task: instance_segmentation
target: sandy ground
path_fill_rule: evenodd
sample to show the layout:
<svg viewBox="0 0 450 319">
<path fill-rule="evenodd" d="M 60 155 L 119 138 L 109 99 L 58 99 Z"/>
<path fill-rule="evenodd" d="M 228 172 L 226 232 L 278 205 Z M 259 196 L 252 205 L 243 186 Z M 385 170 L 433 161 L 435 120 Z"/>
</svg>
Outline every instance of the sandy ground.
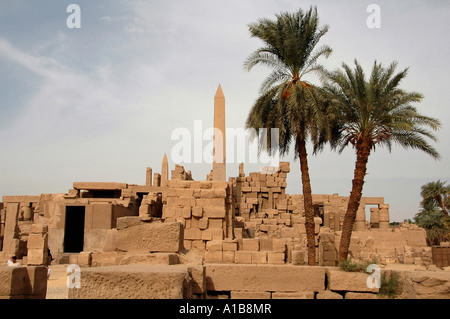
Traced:
<svg viewBox="0 0 450 319">
<path fill-rule="evenodd" d="M 66 270 L 68 265 L 64 264 L 50 265 L 50 277 L 47 283 L 47 299 L 68 299 L 67 276 Z"/>
</svg>

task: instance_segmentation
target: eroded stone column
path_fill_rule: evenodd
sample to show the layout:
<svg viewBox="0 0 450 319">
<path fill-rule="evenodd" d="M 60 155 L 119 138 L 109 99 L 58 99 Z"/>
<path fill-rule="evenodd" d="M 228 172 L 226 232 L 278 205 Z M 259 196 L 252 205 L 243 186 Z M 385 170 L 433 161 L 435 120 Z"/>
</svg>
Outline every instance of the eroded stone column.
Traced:
<svg viewBox="0 0 450 319">
<path fill-rule="evenodd" d="M 390 221 L 389 212 L 389 204 L 380 204 L 379 207 L 380 207 L 379 220 L 379 228 L 384 229 L 390 228 L 389 227 L 389 219 Z"/>
</svg>

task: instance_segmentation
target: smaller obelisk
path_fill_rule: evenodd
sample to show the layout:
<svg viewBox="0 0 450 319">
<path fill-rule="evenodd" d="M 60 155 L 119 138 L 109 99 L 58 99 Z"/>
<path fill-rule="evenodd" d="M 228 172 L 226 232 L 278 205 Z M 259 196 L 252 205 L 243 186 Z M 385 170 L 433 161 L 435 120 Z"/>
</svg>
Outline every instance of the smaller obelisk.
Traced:
<svg viewBox="0 0 450 319">
<path fill-rule="evenodd" d="M 166 187 L 169 178 L 168 173 L 169 170 L 168 165 L 167 155 L 165 153 L 164 156 L 162 163 L 161 175 L 161 179 L 160 186 L 162 187 Z"/>
<path fill-rule="evenodd" d="M 214 137 L 213 144 L 214 142 L 213 165 L 213 181 L 226 181 L 226 153 L 225 140 L 226 136 L 225 134 L 226 130 L 225 125 L 225 99 L 220 83 L 214 98 Z"/>
</svg>

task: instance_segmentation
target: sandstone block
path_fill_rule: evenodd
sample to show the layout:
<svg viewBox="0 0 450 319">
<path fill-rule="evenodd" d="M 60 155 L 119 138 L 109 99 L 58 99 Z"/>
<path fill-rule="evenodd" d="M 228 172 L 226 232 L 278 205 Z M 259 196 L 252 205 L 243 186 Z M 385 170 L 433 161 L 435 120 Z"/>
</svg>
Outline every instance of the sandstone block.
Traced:
<svg viewBox="0 0 450 319">
<path fill-rule="evenodd" d="M 47 249 L 28 249 L 27 254 L 27 264 L 30 265 L 47 265 L 48 261 L 48 258 Z"/>
<path fill-rule="evenodd" d="M 207 199 L 202 198 L 198 199 L 195 199 L 195 205 L 192 206 L 203 206 L 204 208 L 207 207 L 225 207 L 225 199 L 223 198 L 219 198 Z"/>
<path fill-rule="evenodd" d="M 230 298 L 231 299 L 271 299 L 271 293 L 266 291 L 255 292 L 249 291 L 231 291 Z"/>
<path fill-rule="evenodd" d="M 263 251 L 271 251 L 273 250 L 273 246 L 272 239 L 270 238 L 259 238 L 260 246 L 260 250 Z"/>
<path fill-rule="evenodd" d="M 134 226 L 138 225 L 142 223 L 142 220 L 140 216 L 124 216 L 126 217 L 121 217 L 116 219 L 116 228 L 119 230 Z"/>
<path fill-rule="evenodd" d="M 0 298 L 24 298 L 24 296 L 30 294 L 29 284 L 30 284 L 27 271 L 25 267 L 0 267 Z"/>
<path fill-rule="evenodd" d="M 183 207 L 182 210 L 182 217 L 186 219 L 192 218 L 191 217 L 191 207 Z"/>
<path fill-rule="evenodd" d="M 212 229 L 203 229 L 205 230 L 201 230 L 201 239 L 204 241 L 212 241 L 213 239 L 213 234 Z"/>
<path fill-rule="evenodd" d="M 31 233 L 36 234 L 44 234 L 48 232 L 48 226 L 43 224 L 35 223 L 34 222 L 31 226 Z"/>
<path fill-rule="evenodd" d="M 223 251 L 236 251 L 238 249 L 237 245 L 237 241 L 224 241 L 223 244 Z"/>
<path fill-rule="evenodd" d="M 200 206 L 194 206 L 192 209 L 192 216 L 199 218 L 203 217 L 203 208 Z"/>
<path fill-rule="evenodd" d="M 379 292 L 379 288 L 368 288 L 367 281 L 369 274 L 357 272 L 346 272 L 338 270 L 334 270 L 330 269 L 327 273 L 329 289 L 333 291 L 340 291 L 363 292 L 372 292 L 376 293 Z"/>
<path fill-rule="evenodd" d="M 286 240 L 284 239 L 273 239 L 272 241 L 273 251 L 276 252 L 280 252 L 284 253 L 286 250 Z"/>
<path fill-rule="evenodd" d="M 203 208 L 205 217 L 212 218 L 225 218 L 226 214 L 226 211 L 225 206 L 221 206 L 223 207 L 205 207 Z"/>
<path fill-rule="evenodd" d="M 46 267 L 42 266 L 30 266 L 26 268 L 30 284 L 30 289 L 31 299 L 45 299 L 46 297 L 48 277 L 47 276 L 47 271 Z"/>
<path fill-rule="evenodd" d="M 222 251 L 216 250 L 207 250 L 205 253 L 205 263 L 222 263 L 223 261 L 222 255 Z"/>
<path fill-rule="evenodd" d="M 285 253 L 279 252 L 267 252 L 267 262 L 270 264 L 284 264 L 285 262 Z"/>
<path fill-rule="evenodd" d="M 0 299 L 45 299 L 47 288 L 47 272 L 46 267 L 41 266 L 33 267 L 27 266 L 29 267 L 0 267 Z"/>
<path fill-rule="evenodd" d="M 203 230 L 207 228 L 208 228 L 208 218 L 206 217 L 202 218 L 200 218 L 199 221 L 199 228 Z"/>
<path fill-rule="evenodd" d="M 92 262 L 92 253 L 90 252 L 80 252 L 78 255 L 78 257 L 77 264 L 82 267 L 85 266 L 91 266 Z"/>
<path fill-rule="evenodd" d="M 227 250 L 229 251 L 223 251 L 222 254 L 222 262 L 225 263 L 234 263 L 235 261 L 235 251 Z"/>
<path fill-rule="evenodd" d="M 161 252 L 178 252 L 182 250 L 183 246 L 183 229 L 181 224 L 176 222 L 174 223 L 166 223 L 146 223 L 117 231 L 117 249 L 124 251 L 131 251 L 133 250 L 138 251 Z"/>
<path fill-rule="evenodd" d="M 304 291 L 306 292 L 273 292 L 272 295 L 272 299 L 314 299 L 315 292 L 310 292 Z"/>
<path fill-rule="evenodd" d="M 69 299 L 176 299 L 191 298 L 192 294 L 189 268 L 185 265 L 173 265 L 169 267 L 157 265 L 127 265 L 125 266 L 114 266 L 94 268 L 84 268 L 81 272 L 81 288 L 75 288 L 69 289 Z M 135 284 L 139 281 L 139 285 Z"/>
<path fill-rule="evenodd" d="M 252 255 L 251 251 L 245 251 L 239 250 L 235 252 L 235 263 L 238 264 L 251 264 L 252 259 Z"/>
<path fill-rule="evenodd" d="M 204 268 L 206 268 L 202 265 L 188 265 L 188 270 L 191 276 L 191 280 L 190 287 L 193 294 L 201 294 L 205 292 L 206 290 L 205 272 Z"/>
<path fill-rule="evenodd" d="M 36 249 L 45 250 L 47 249 L 48 235 L 48 234 L 35 233 L 31 233 L 28 237 L 27 245 L 27 249 Z"/>
<path fill-rule="evenodd" d="M 206 270 L 207 290 L 214 291 L 265 291 L 288 292 L 319 292 L 325 290 L 325 268 L 317 266 L 310 267 L 306 266 L 274 265 L 230 264 L 211 264 L 206 266 Z M 243 251 L 236 251 L 236 256 L 241 253 L 252 253 Z"/>
<path fill-rule="evenodd" d="M 300 250 L 293 250 L 291 256 L 292 264 L 295 265 L 303 265 L 304 263 L 305 256 L 305 252 Z"/>
<path fill-rule="evenodd" d="M 207 250 L 216 251 L 222 251 L 223 249 L 223 245 L 222 241 L 217 241 L 211 240 L 206 243 L 206 248 Z"/>
<path fill-rule="evenodd" d="M 318 293 L 316 297 L 316 299 L 343 299 L 343 297 L 341 294 L 334 292 L 333 292 L 329 290 L 325 290 L 323 291 Z"/>
<path fill-rule="evenodd" d="M 210 230 L 212 235 L 212 240 L 223 240 L 224 238 L 224 232 L 222 228 L 211 228 L 207 229 Z"/>
<path fill-rule="evenodd" d="M 195 228 L 188 228 L 184 229 L 184 239 L 191 240 L 201 240 L 202 238 L 202 230 L 199 229 L 199 228 L 193 227 Z"/>
<path fill-rule="evenodd" d="M 257 238 L 246 238 L 242 239 L 242 247 L 240 248 L 241 250 L 254 251 L 258 251 L 259 249 L 259 239 Z"/>
<path fill-rule="evenodd" d="M 254 264 L 266 264 L 268 263 L 268 259 L 267 255 L 271 252 L 261 251 L 252 251 L 251 263 Z"/>
<path fill-rule="evenodd" d="M 345 295 L 345 299 L 378 299 L 378 295 L 373 293 L 363 293 L 351 292 L 347 292 Z"/>
</svg>

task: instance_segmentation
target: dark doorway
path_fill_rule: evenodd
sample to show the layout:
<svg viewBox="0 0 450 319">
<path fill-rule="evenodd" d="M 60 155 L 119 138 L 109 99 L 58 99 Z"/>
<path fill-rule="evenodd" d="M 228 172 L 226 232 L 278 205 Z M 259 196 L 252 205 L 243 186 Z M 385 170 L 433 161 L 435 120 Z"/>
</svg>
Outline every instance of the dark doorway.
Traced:
<svg viewBox="0 0 450 319">
<path fill-rule="evenodd" d="M 324 205 L 322 204 L 315 204 L 313 205 L 314 209 L 314 217 L 320 217 L 322 220 L 322 222 L 320 226 L 323 226 L 324 224 Z"/>
<path fill-rule="evenodd" d="M 78 253 L 83 251 L 84 237 L 85 210 L 85 206 L 66 206 L 65 232 L 64 239 L 64 252 Z"/>
</svg>

